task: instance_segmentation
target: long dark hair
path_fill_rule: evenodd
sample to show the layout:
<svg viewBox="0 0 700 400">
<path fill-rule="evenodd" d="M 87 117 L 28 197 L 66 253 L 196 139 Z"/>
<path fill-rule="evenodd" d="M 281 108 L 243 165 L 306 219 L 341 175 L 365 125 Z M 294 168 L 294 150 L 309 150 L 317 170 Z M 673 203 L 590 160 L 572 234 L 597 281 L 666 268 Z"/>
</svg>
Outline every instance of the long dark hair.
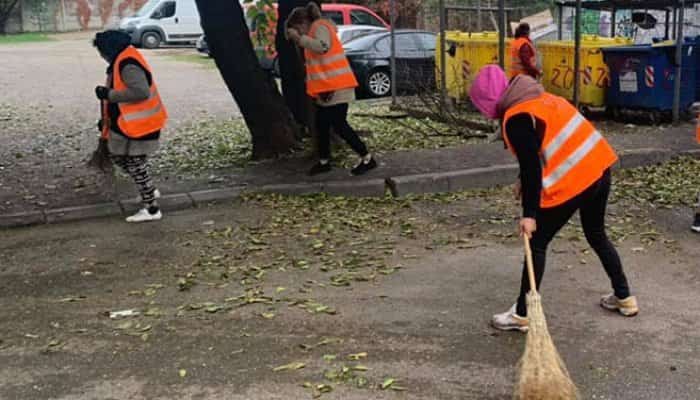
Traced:
<svg viewBox="0 0 700 400">
<path fill-rule="evenodd" d="M 515 38 L 525 37 L 529 36 L 530 32 L 531 29 L 529 24 L 527 23 L 520 23 L 516 29 L 514 34 Z"/>
<path fill-rule="evenodd" d="M 287 28 L 305 24 L 311 24 L 322 17 L 322 13 L 318 5 L 314 2 L 310 2 L 304 7 L 298 7 L 293 10 L 290 14 L 285 23 L 285 25 Z"/>
</svg>

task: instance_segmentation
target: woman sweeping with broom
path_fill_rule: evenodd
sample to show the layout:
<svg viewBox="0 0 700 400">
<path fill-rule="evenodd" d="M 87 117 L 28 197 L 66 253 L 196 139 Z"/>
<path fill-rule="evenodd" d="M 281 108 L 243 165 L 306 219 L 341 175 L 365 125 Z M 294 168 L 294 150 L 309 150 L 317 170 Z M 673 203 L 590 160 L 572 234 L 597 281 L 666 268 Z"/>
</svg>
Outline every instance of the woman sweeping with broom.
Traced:
<svg viewBox="0 0 700 400">
<path fill-rule="evenodd" d="M 520 234 L 530 239 L 536 284 L 539 288 L 544 271 L 547 247 L 559 230 L 566 224 L 576 211 L 580 212 L 582 226 L 587 240 L 600 259 L 611 282 L 614 293 L 603 297 L 600 304 L 604 308 L 631 317 L 639 313 L 636 298 L 632 295 L 617 252 L 605 233 L 605 215 L 611 183 L 611 166 L 618 160 L 614 150 L 589 121 L 584 118 L 567 100 L 545 92 L 542 86 L 526 74 L 517 76 L 509 84 L 503 71 L 497 66 L 486 66 L 476 76 L 470 91 L 471 101 L 486 117 L 502 120 L 503 137 L 507 147 L 517 157 L 520 168 L 520 182 L 515 188 L 522 201 L 523 213 L 519 223 Z M 494 327 L 501 330 L 516 330 L 524 332 L 528 330 L 526 295 L 530 290 L 530 282 L 525 268 L 516 305 L 504 313 L 495 315 L 492 321 Z"/>
<path fill-rule="evenodd" d="M 143 222 L 161 220 L 162 214 L 155 199 L 160 195 L 152 182 L 148 169 L 147 156 L 157 149 L 160 133 L 167 119 L 167 114 L 159 95 L 149 66 L 141 54 L 132 46 L 129 35 L 119 31 L 110 30 L 97 33 L 93 42 L 102 57 L 108 64 L 106 86 L 96 86 L 95 93 L 103 107 L 99 127 L 102 134 L 97 154 L 104 157 L 107 149 L 112 161 L 119 166 L 134 180 L 141 196 L 143 208 L 134 215 L 127 218 L 126 222 Z M 104 163 L 93 159 L 90 163 L 103 167 Z"/>
</svg>

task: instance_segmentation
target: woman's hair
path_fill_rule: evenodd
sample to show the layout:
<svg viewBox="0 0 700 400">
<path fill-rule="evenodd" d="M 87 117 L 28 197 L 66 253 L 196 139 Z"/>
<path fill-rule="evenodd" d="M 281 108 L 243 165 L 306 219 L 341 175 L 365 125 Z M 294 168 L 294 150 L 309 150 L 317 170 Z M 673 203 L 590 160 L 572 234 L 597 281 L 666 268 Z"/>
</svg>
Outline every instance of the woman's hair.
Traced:
<svg viewBox="0 0 700 400">
<path fill-rule="evenodd" d="M 306 23 L 310 24 L 323 16 L 319 7 L 314 1 L 308 3 L 305 7 L 298 7 L 293 9 L 286 21 L 285 26 L 287 28 L 296 26 L 301 25 Z"/>
<path fill-rule="evenodd" d="M 103 32 L 98 32 L 93 40 L 93 44 L 98 50 L 102 54 L 111 61 L 114 61 L 119 54 L 131 44 L 131 37 L 125 32 L 114 30 L 108 30 Z"/>
<path fill-rule="evenodd" d="M 527 23 L 523 23 L 519 24 L 515 31 L 515 35 L 514 33 L 515 38 L 519 38 L 521 37 L 528 36 L 530 33 L 530 25 Z"/>
</svg>

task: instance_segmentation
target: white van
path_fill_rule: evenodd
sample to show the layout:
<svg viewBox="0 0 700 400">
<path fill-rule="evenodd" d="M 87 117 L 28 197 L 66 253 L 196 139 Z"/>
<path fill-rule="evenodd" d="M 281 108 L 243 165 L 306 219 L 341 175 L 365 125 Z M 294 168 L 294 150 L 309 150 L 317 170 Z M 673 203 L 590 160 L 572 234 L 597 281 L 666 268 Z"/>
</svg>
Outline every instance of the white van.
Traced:
<svg viewBox="0 0 700 400">
<path fill-rule="evenodd" d="M 156 48 L 165 43 L 171 44 L 194 43 L 203 34 L 200 24 L 199 14 L 194 0 L 149 0 L 131 17 L 123 18 L 118 28 L 130 34 L 134 45 L 150 49 Z"/>
</svg>

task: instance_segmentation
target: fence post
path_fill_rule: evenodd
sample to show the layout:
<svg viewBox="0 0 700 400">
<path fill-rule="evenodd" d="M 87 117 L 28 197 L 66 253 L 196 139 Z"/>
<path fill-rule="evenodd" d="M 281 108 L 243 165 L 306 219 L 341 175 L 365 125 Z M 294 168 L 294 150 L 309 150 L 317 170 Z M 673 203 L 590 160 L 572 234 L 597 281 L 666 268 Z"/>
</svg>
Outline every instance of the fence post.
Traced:
<svg viewBox="0 0 700 400">
<path fill-rule="evenodd" d="M 673 111 L 673 123 L 678 123 L 680 120 L 680 103 L 682 71 L 683 57 L 683 44 L 684 40 L 683 33 L 684 11 L 685 7 L 685 0 L 680 0 L 680 7 L 678 11 L 678 17 L 677 22 L 678 26 L 677 30 L 675 64 L 676 62 L 676 70 L 674 78 L 674 88 Z"/>
<path fill-rule="evenodd" d="M 498 19 L 499 45 L 499 64 L 504 70 L 505 66 L 505 0 L 498 0 Z"/>
<path fill-rule="evenodd" d="M 439 0 L 439 12 L 440 48 L 441 52 L 440 63 L 440 88 L 441 104 L 444 106 L 446 103 L 447 98 L 446 81 L 446 47 L 445 32 L 446 28 L 445 7 L 444 0 Z"/>
<path fill-rule="evenodd" d="M 578 108 L 579 104 L 580 80 L 580 61 L 581 33 L 581 0 L 577 0 L 576 4 L 575 27 L 574 67 L 574 72 L 573 99 L 574 105 Z"/>
</svg>

